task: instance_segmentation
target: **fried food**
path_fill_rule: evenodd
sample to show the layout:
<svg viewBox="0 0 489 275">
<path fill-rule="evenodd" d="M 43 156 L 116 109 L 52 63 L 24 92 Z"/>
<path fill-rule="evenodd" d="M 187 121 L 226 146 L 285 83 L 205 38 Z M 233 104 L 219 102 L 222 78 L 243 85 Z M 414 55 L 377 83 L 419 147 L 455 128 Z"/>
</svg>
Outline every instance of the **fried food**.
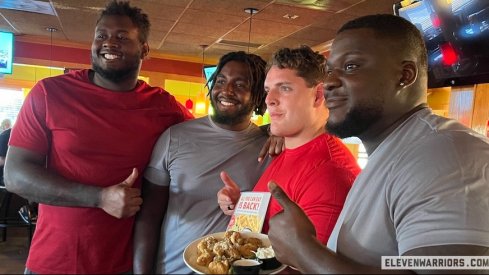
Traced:
<svg viewBox="0 0 489 275">
<path fill-rule="evenodd" d="M 220 241 L 213 237 L 208 237 L 200 241 L 197 246 L 198 252 L 197 264 L 201 266 L 206 266 L 211 274 L 227 274 L 233 261 L 243 258 L 253 258 L 258 248 L 263 247 L 262 241 L 257 238 L 244 238 L 239 232 L 233 231 L 229 231 L 224 234 L 224 238 Z"/>
</svg>

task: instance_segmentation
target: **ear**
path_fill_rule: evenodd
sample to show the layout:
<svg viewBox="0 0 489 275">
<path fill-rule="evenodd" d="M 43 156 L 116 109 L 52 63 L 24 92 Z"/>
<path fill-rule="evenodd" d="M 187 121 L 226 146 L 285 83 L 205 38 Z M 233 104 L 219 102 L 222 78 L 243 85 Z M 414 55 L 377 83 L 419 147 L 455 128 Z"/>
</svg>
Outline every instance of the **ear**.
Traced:
<svg viewBox="0 0 489 275">
<path fill-rule="evenodd" d="M 142 44 L 141 59 L 145 59 L 149 54 L 150 49 L 149 48 L 149 44 L 146 42 L 145 42 Z"/>
<path fill-rule="evenodd" d="M 324 105 L 325 98 L 324 97 L 324 84 L 325 83 L 321 82 L 315 86 L 314 89 L 314 107 L 316 107 Z"/>
<path fill-rule="evenodd" d="M 418 69 L 416 63 L 412 61 L 403 61 L 402 63 L 402 67 L 401 78 L 399 81 L 399 86 L 400 84 L 401 88 L 406 87 L 414 83 L 416 80 L 418 76 Z"/>
</svg>

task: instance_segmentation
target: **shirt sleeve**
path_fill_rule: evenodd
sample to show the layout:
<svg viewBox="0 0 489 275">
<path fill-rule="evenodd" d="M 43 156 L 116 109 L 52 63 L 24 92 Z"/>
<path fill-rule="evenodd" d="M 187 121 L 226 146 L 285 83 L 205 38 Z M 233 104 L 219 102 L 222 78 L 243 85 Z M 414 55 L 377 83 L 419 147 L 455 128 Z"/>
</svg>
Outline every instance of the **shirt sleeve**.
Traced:
<svg viewBox="0 0 489 275">
<path fill-rule="evenodd" d="M 335 165 L 330 162 L 326 162 L 318 167 L 302 181 L 296 198 L 294 199 L 303 210 L 314 225 L 316 230 L 316 236 L 321 243 L 326 244 L 338 218 L 355 177 L 349 170 Z"/>
<path fill-rule="evenodd" d="M 417 147 L 400 158 L 392 173 L 394 177 L 389 180 L 392 184 L 387 193 L 387 201 L 392 219 L 395 227 L 400 256 L 410 250 L 422 247 L 456 244 L 461 245 L 468 245 L 489 246 L 489 222 L 487 218 L 489 214 L 489 166 L 486 161 L 489 157 L 489 145 L 467 134 L 463 139 L 440 136 Z"/>
<path fill-rule="evenodd" d="M 36 84 L 27 96 L 18 115 L 15 125 L 12 130 L 9 145 L 19 147 L 42 154 L 47 155 L 49 148 L 51 137 L 51 132 L 47 125 L 46 118 L 47 111 L 46 108 L 46 102 L 47 95 L 44 90 L 42 81 Z"/>
<path fill-rule="evenodd" d="M 160 136 L 153 149 L 151 159 L 144 173 L 144 177 L 149 181 L 154 184 L 162 186 L 170 186 L 170 176 L 168 168 L 169 162 L 168 158 L 170 150 L 171 142 L 171 126 Z"/>
</svg>

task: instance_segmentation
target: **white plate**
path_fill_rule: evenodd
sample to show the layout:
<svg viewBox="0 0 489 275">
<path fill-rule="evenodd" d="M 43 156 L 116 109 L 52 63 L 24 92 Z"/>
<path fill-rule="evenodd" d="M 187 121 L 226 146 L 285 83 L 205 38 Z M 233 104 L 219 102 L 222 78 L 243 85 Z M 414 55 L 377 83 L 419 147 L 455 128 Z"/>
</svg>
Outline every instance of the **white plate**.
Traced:
<svg viewBox="0 0 489 275">
<path fill-rule="evenodd" d="M 210 273 L 207 267 L 201 266 L 197 264 L 198 252 L 197 246 L 199 242 L 203 239 L 207 237 L 212 236 L 219 240 L 223 239 L 225 232 L 218 232 L 204 236 L 190 243 L 185 249 L 183 255 L 183 259 L 186 265 L 193 271 L 199 274 L 208 274 Z M 265 246 L 270 246 L 270 242 L 267 235 L 259 233 L 247 232 L 240 232 L 241 236 L 248 238 L 252 237 L 260 239 Z M 276 269 L 270 270 L 260 270 L 260 274 L 275 274 L 281 271 L 287 267 L 283 264 Z"/>
</svg>

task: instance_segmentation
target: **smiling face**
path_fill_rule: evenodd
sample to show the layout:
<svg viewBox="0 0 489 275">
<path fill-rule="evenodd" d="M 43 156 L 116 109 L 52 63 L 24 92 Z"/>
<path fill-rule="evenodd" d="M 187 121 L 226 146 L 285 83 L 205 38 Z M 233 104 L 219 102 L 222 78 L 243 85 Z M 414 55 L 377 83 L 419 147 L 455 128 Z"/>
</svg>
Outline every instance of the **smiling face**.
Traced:
<svg viewBox="0 0 489 275">
<path fill-rule="evenodd" d="M 95 29 L 95 36 L 92 43 L 91 52 L 92 67 L 98 77 L 114 82 L 118 82 L 127 78 L 132 78 L 137 77 L 142 60 L 148 53 L 148 44 L 140 41 L 138 28 L 133 24 L 130 18 L 126 16 L 110 15 L 101 18 Z"/>
<path fill-rule="evenodd" d="M 393 44 L 378 38 L 373 30 L 365 28 L 347 30 L 338 34 L 333 43 L 330 55 L 328 59 L 328 76 L 325 82 L 325 89 L 324 94 L 329 112 L 329 118 L 326 126 L 329 132 L 343 138 L 353 136 L 360 136 L 364 134 L 376 124 L 381 124 L 384 117 L 396 112 L 396 102 L 394 98 L 402 75 L 399 55 L 391 48 L 395 48 Z"/>
<path fill-rule="evenodd" d="M 213 121 L 226 128 L 234 130 L 244 128 L 240 126 L 248 126 L 254 106 L 251 100 L 251 92 L 250 73 L 248 68 L 245 63 L 234 61 L 229 61 L 223 66 L 221 71 L 216 76 L 216 81 L 210 94 L 211 104 L 214 109 L 214 113 L 212 116 Z"/>
<path fill-rule="evenodd" d="M 276 66 L 272 66 L 268 72 L 265 82 L 265 89 L 267 92 L 266 102 L 271 121 L 271 131 L 274 135 L 286 137 L 286 147 L 291 148 L 301 145 L 305 142 L 309 141 L 312 132 L 317 131 L 316 127 L 322 128 L 326 118 L 326 110 L 322 93 L 323 82 L 316 85 L 308 85 L 304 78 L 298 76 L 295 70 L 286 68 L 281 69 Z"/>
</svg>

